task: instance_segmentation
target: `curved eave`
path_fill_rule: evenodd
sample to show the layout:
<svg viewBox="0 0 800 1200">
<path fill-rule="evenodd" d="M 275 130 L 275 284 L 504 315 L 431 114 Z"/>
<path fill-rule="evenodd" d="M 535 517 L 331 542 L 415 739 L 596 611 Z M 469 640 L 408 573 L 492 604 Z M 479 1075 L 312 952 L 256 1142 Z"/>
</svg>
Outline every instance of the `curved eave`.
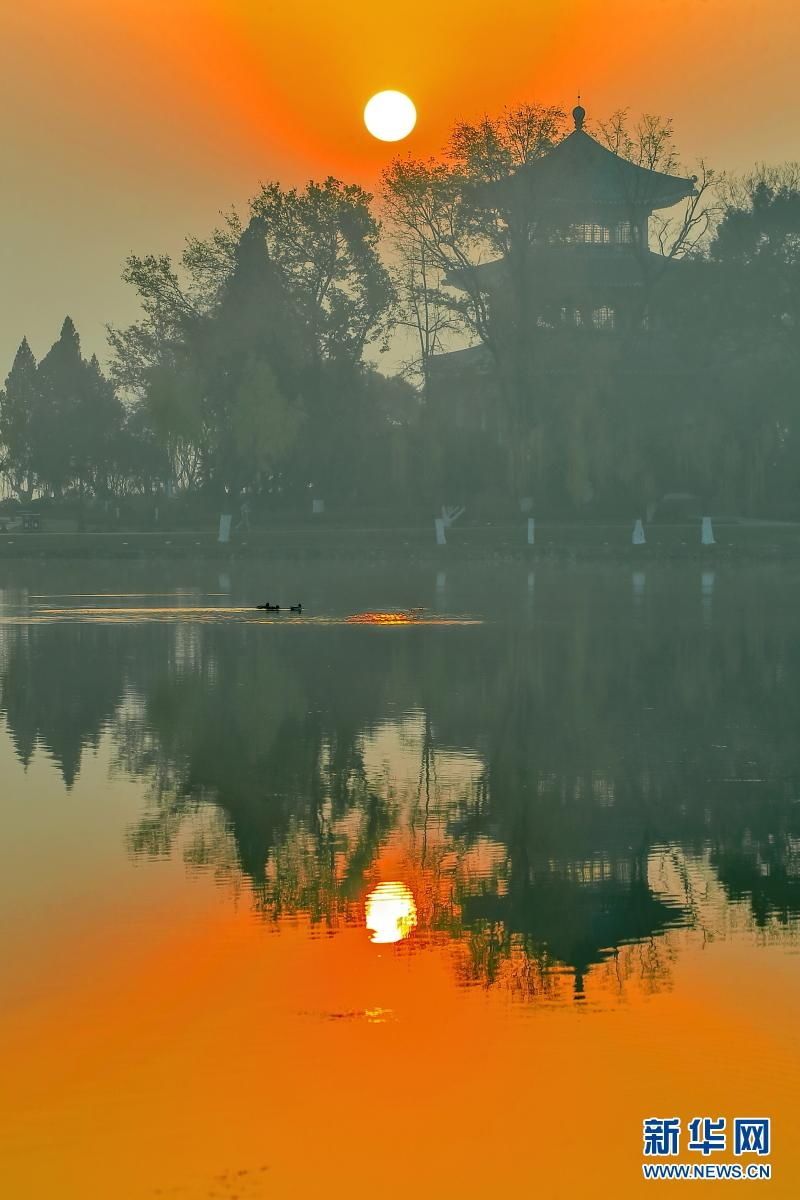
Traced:
<svg viewBox="0 0 800 1200">
<path fill-rule="evenodd" d="M 479 343 L 475 345 L 437 354 L 432 357 L 430 361 L 431 370 L 435 374 L 470 371 L 474 371 L 480 374 L 488 374 L 493 370 L 494 362 L 489 352 L 484 345 Z"/>
<path fill-rule="evenodd" d="M 482 185 L 474 189 L 474 195 L 479 205 L 500 210 L 509 210 L 523 204 L 533 204 L 541 210 L 593 208 L 600 207 L 651 211 L 672 206 L 695 193 L 696 179 L 676 176 L 642 167 L 612 152 L 582 130 L 577 129 L 544 156 L 520 167 L 510 178 Z"/>
<path fill-rule="evenodd" d="M 595 247 L 549 247 L 545 250 L 533 251 L 530 260 L 530 270 L 533 275 L 549 282 L 582 283 L 590 287 L 617 288 L 641 287 L 652 276 L 650 272 L 674 270 L 681 260 L 669 260 L 649 250 L 643 260 L 625 251 Z M 504 260 L 498 259 L 478 265 L 473 269 L 481 289 L 488 293 L 508 287 L 511 281 L 508 268 Z M 461 291 L 468 290 L 460 278 L 463 272 L 451 272 L 444 278 L 447 284 Z"/>
</svg>

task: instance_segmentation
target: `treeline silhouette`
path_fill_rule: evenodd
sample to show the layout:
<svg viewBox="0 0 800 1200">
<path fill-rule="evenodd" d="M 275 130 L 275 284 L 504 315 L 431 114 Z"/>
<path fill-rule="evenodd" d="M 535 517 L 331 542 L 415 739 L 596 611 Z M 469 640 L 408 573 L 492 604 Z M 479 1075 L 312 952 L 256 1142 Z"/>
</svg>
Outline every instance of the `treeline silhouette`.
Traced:
<svg viewBox="0 0 800 1200">
<path fill-rule="evenodd" d="M 647 311 L 635 335 L 551 327 L 545 315 L 524 326 L 524 356 L 513 365 L 514 394 L 492 384 L 478 368 L 450 377 L 436 368 L 444 352 L 470 342 L 491 350 L 524 319 L 513 303 L 492 305 L 479 290 L 453 291 L 453 270 L 463 278 L 488 257 L 513 266 L 509 221 L 479 206 L 479 188 L 547 153 L 566 133 L 565 114 L 557 109 L 523 104 L 475 124 L 459 123 L 438 162 L 396 161 L 386 172 L 378 201 L 360 187 L 330 178 L 296 190 L 269 183 L 253 198 L 246 222 L 234 212 L 206 239 L 190 238 L 178 264 L 163 256 L 130 257 L 123 275 L 141 300 L 141 318 L 126 329 L 111 329 L 109 370 L 83 358 L 77 333 L 68 317 L 55 344 L 38 364 L 24 339 L 0 395 L 0 469 L 7 494 L 27 503 L 38 497 L 170 496 L 218 509 L 247 499 L 253 511 L 307 505 L 311 496 L 341 507 L 424 508 L 444 502 L 468 502 L 474 511 L 514 510 L 521 496 L 533 496 L 537 513 L 631 513 L 673 492 L 702 498 L 706 508 L 746 514 L 795 515 L 800 511 L 800 168 L 759 169 L 739 181 L 701 169 L 696 193 L 682 213 L 651 222 L 651 244 L 660 250 L 665 268 L 646 280 Z M 635 123 L 619 112 L 592 132 L 613 151 L 657 171 L 678 170 L 671 123 L 649 115 Z M 373 364 L 390 343 L 406 360 L 394 376 L 380 373 Z M 466 392 L 478 397 L 475 419 L 462 421 Z M 535 199 L 526 219 L 526 240 L 537 238 Z"/>
</svg>

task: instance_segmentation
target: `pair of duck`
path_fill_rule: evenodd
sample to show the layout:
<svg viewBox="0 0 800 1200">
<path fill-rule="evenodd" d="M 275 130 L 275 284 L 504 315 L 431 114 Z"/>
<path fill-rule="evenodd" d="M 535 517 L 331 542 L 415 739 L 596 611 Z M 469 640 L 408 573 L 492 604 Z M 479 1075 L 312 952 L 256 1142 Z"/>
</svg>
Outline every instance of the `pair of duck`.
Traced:
<svg viewBox="0 0 800 1200">
<path fill-rule="evenodd" d="M 280 612 L 281 610 L 280 605 L 273 605 L 267 602 L 265 604 L 256 606 L 257 609 L 263 610 L 269 612 Z M 290 612 L 300 614 L 302 613 L 302 603 L 288 607 Z"/>
</svg>

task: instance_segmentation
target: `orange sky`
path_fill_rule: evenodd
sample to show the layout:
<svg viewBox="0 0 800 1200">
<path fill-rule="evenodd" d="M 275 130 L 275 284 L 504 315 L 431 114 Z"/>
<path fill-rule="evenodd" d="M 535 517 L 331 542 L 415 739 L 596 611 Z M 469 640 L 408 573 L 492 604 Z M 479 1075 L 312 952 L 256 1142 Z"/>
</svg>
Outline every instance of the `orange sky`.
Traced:
<svg viewBox="0 0 800 1200">
<path fill-rule="evenodd" d="M 361 123 L 362 106 L 372 92 L 390 86 L 409 91 L 418 106 L 419 125 L 405 146 L 413 154 L 433 153 L 453 120 L 528 98 L 571 105 L 579 88 L 591 118 L 622 106 L 674 115 L 680 150 L 688 162 L 702 154 L 718 167 L 743 168 L 756 161 L 800 158 L 794 56 L 800 35 L 800 7 L 792 0 L 572 0 L 458 1 L 405 0 L 396 5 L 357 0 L 308 0 L 302 4 L 262 0 L 20 0 L 5 7 L 0 28 L 0 120 L 3 128 L 2 291 L 0 298 L 0 376 L 24 332 L 38 355 L 47 350 L 67 310 L 74 316 L 88 349 L 103 353 L 103 323 L 128 321 L 136 310 L 118 275 L 126 253 L 179 249 L 185 233 L 205 233 L 221 208 L 243 203 L 263 178 L 297 181 L 330 173 L 371 184 L 394 150 L 369 138 Z"/>
</svg>

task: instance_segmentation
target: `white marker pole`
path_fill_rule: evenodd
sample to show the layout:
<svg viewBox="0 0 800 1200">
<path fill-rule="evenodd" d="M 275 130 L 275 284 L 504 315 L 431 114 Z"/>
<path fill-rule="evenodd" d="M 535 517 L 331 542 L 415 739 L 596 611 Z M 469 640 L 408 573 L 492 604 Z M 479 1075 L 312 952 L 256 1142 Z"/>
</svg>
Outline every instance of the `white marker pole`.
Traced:
<svg viewBox="0 0 800 1200">
<path fill-rule="evenodd" d="M 446 545 L 445 528 L 445 522 L 443 518 L 435 518 L 434 520 L 436 539 L 436 545 Z"/>
<path fill-rule="evenodd" d="M 218 543 L 227 544 L 230 540 L 232 517 L 229 513 L 220 515 L 218 538 Z"/>
<path fill-rule="evenodd" d="M 645 544 L 645 535 L 642 522 L 640 518 L 635 521 L 632 537 L 632 544 L 637 545 Z"/>
<path fill-rule="evenodd" d="M 714 545 L 715 541 L 713 533 L 711 517 L 707 516 L 702 517 L 701 540 L 701 544 L 706 545 Z"/>
<path fill-rule="evenodd" d="M 527 545 L 535 545 L 535 518 L 528 518 L 527 523 Z"/>
<path fill-rule="evenodd" d="M 710 627 L 712 619 L 712 614 L 713 596 L 715 580 L 715 571 L 704 571 L 701 576 L 701 600 L 703 615 L 703 622 L 706 627 Z"/>
</svg>

